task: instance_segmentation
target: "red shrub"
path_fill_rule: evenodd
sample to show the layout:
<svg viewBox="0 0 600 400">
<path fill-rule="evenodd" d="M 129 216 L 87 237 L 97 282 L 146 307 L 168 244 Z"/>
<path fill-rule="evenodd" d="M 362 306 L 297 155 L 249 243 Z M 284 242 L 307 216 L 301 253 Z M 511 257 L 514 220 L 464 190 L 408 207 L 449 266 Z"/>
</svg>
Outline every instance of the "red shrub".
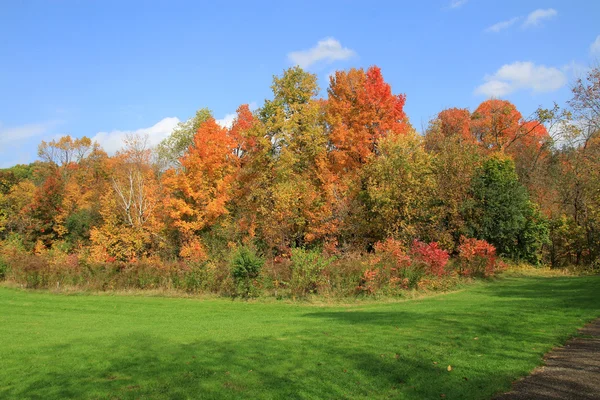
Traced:
<svg viewBox="0 0 600 400">
<path fill-rule="evenodd" d="M 409 264 L 410 264 L 410 257 L 406 254 L 404 246 L 401 241 L 392 238 L 388 238 L 382 242 L 378 242 L 374 245 L 376 253 L 381 257 L 387 258 L 394 263 L 396 268 L 400 268 Z"/>
<path fill-rule="evenodd" d="M 501 264 L 497 258 L 495 247 L 486 241 L 473 238 L 467 238 L 463 236 L 461 238 L 461 243 L 458 249 L 459 253 L 460 273 L 464 275 L 491 276 L 498 270 Z"/>
<path fill-rule="evenodd" d="M 414 260 L 425 264 L 428 273 L 439 277 L 445 274 L 446 272 L 445 268 L 449 259 L 449 255 L 447 251 L 440 248 L 437 242 L 433 242 L 428 244 L 414 239 L 410 252 Z"/>
</svg>

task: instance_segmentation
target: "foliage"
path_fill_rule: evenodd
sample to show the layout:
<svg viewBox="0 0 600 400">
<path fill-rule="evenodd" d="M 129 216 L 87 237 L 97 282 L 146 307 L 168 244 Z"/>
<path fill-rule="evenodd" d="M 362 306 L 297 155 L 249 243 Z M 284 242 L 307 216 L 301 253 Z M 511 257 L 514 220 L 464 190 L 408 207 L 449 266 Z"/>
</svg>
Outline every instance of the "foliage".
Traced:
<svg viewBox="0 0 600 400">
<path fill-rule="evenodd" d="M 368 294 L 374 294 L 381 291 L 393 293 L 398 293 L 399 290 L 411 288 L 419 288 L 426 285 L 430 277 L 441 281 L 442 277 L 448 275 L 447 265 L 449 258 L 448 252 L 442 249 L 435 242 L 427 244 L 415 239 L 409 247 L 396 239 L 389 238 L 375 244 L 376 257 L 371 260 L 369 268 L 364 271 L 362 282 L 357 289 Z"/>
<path fill-rule="evenodd" d="M 81 210 L 74 212 L 68 216 L 65 222 L 65 227 L 67 231 L 66 238 L 72 246 L 80 245 L 87 245 L 90 240 L 90 231 L 93 226 L 98 225 L 101 217 L 100 213 L 98 211 L 87 209 L 81 209 Z"/>
<path fill-rule="evenodd" d="M 211 111 L 207 108 L 202 108 L 197 111 L 194 117 L 179 123 L 170 135 L 159 143 L 156 150 L 157 160 L 158 164 L 161 169 L 166 169 L 170 167 L 180 168 L 180 158 L 189 150 L 190 146 L 194 146 L 194 136 L 202 124 L 212 117 Z"/>
<path fill-rule="evenodd" d="M 433 217 L 430 203 L 434 188 L 431 159 L 423 147 L 421 138 L 413 131 L 403 134 L 381 139 L 379 146 L 379 155 L 363 168 L 361 200 L 363 204 L 362 214 L 357 214 L 360 220 L 355 228 L 362 237 L 373 242 L 383 239 L 388 236 L 401 237 L 407 241 L 427 235 Z"/>
<path fill-rule="evenodd" d="M 260 257 L 251 249 L 245 246 L 241 246 L 233 253 L 231 261 L 231 274 L 237 285 L 237 293 L 244 297 L 248 297 L 254 294 L 255 286 L 254 281 L 258 276 L 264 264 L 264 259 Z"/>
<path fill-rule="evenodd" d="M 459 274 L 464 275 L 477 276 L 484 277 L 493 275 L 502 265 L 496 255 L 496 248 L 484 240 L 480 240 L 473 238 L 467 238 L 463 236 L 461 239 L 461 243 L 458 249 L 459 254 L 458 258 L 459 268 Z"/>
<path fill-rule="evenodd" d="M 461 237 L 484 240 L 496 248 L 497 256 L 558 267 L 594 265 L 600 256 L 600 130 L 599 69 L 591 68 L 588 75 L 573 85 L 573 96 L 565 108 L 539 109 L 528 118 L 507 100 L 484 100 L 474 111 L 452 107 L 439 112 L 421 136 L 415 132 L 405 112 L 406 96 L 393 90 L 378 67 L 333 72 L 323 98 L 315 75 L 295 66 L 272 78 L 272 95 L 253 112 L 248 105 L 241 105 L 230 127 L 220 126 L 207 108 L 181 124 L 155 149 L 144 136 L 128 135 L 121 150 L 110 156 L 90 138 L 65 136 L 39 144 L 39 162 L 0 170 L 0 243 L 18 236 L 24 251 L 44 257 L 60 248 L 68 255 L 87 254 L 92 263 L 124 263 L 150 259 L 196 266 L 192 275 L 204 276 L 205 264 L 217 272 L 237 244 L 256 248 L 277 273 L 298 263 L 287 264 L 292 248 L 321 249 L 323 260 L 334 254 L 337 260 L 308 275 L 308 283 L 291 282 L 291 268 L 286 279 L 264 274 L 254 280 L 265 290 L 279 289 L 300 294 L 311 292 L 343 292 L 367 282 L 378 282 L 373 290 L 405 287 L 404 279 L 411 273 L 409 287 L 430 286 L 451 278 L 452 265 L 461 267 Z M 404 245 L 403 252 L 411 261 L 397 270 L 375 244 L 392 238 Z M 221 272 L 209 275 L 211 291 L 229 290 L 237 284 Z M 364 260 L 379 258 L 372 265 Z M 452 257 L 443 262 L 445 251 Z M 322 285 L 316 274 L 329 283 Z"/>
<path fill-rule="evenodd" d="M 526 260 L 533 263 L 539 263 L 542 247 L 548 240 L 547 222 L 540 214 L 536 207 L 529 199 L 526 189 L 518 180 L 512 160 L 501 156 L 495 156 L 485 161 L 473 180 L 471 188 L 472 200 L 465 206 L 468 223 L 468 230 L 472 237 L 483 239 L 489 242 L 495 246 L 499 254 L 517 260 Z"/>
<path fill-rule="evenodd" d="M 8 270 L 9 267 L 8 264 L 5 259 L 1 254 L 0 257 L 0 281 L 3 281 L 6 277 Z"/>
<path fill-rule="evenodd" d="M 324 283 L 322 272 L 327 268 L 335 261 L 335 257 L 327 257 L 320 251 L 316 249 L 308 250 L 301 248 L 291 248 L 291 266 L 292 274 L 289 286 L 293 295 L 298 296 L 304 296 L 308 294 L 313 294 L 318 292 L 320 286 Z"/>
<path fill-rule="evenodd" d="M 410 254 L 415 261 L 424 265 L 428 274 L 434 275 L 440 277 L 446 274 L 445 268 L 449 259 L 449 255 L 447 251 L 439 247 L 438 243 L 434 242 L 428 244 L 415 239 L 412 244 L 410 250 Z"/>
<path fill-rule="evenodd" d="M 367 162 L 368 158 L 377 151 L 379 140 L 387 136 L 400 135 L 409 131 L 410 127 L 408 120 L 403 108 L 406 100 L 405 95 L 393 95 L 389 84 L 384 81 L 381 71 L 378 67 L 374 66 L 365 71 L 361 69 L 351 69 L 347 71 L 337 71 L 330 78 L 330 86 L 328 90 L 327 115 L 328 122 L 331 126 L 331 141 L 333 149 L 331 156 L 334 162 L 334 167 L 339 171 L 348 171 L 354 169 Z"/>
</svg>

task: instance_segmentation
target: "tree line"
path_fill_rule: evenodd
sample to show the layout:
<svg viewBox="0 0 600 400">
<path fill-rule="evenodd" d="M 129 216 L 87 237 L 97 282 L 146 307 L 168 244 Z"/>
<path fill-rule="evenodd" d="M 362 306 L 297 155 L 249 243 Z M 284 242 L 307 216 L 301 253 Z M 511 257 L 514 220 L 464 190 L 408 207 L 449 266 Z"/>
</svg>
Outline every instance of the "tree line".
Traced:
<svg viewBox="0 0 600 400">
<path fill-rule="evenodd" d="M 441 111 L 420 135 L 412 126 L 404 110 L 406 96 L 394 93 L 376 66 L 339 72 L 331 76 L 326 96 L 320 99 L 316 76 L 294 66 L 273 79 L 272 97 L 253 113 L 246 104 L 239 107 L 231 127 L 220 126 L 207 108 L 199 110 L 194 117 L 180 124 L 160 145 L 151 149 L 145 137 L 129 136 L 122 150 L 111 156 L 88 138 L 65 137 L 39 144 L 39 161 L 0 170 L 0 240 L 34 254 L 58 248 L 67 253 L 83 254 L 97 262 L 130 262 L 144 258 L 200 262 L 223 259 L 242 245 L 268 260 L 286 259 L 298 248 L 341 257 L 369 253 L 388 242 L 407 249 L 417 243 L 429 244 L 455 256 L 467 240 L 486 241 L 505 259 L 562 266 L 599 264 L 600 240 L 600 71 L 597 67 L 572 85 L 572 99 L 564 106 L 538 110 L 526 118 L 507 100 L 491 99 L 483 102 L 474 110 L 452 108 Z"/>
</svg>

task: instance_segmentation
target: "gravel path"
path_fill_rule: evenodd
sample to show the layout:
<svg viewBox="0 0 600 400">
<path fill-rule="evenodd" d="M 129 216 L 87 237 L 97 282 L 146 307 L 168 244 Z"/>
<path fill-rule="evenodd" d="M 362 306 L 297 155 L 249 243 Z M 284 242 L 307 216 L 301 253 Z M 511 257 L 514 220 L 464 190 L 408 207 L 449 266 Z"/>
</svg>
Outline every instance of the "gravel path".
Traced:
<svg viewBox="0 0 600 400">
<path fill-rule="evenodd" d="M 557 348 L 546 354 L 544 366 L 538 368 L 525 378 L 514 383 L 511 391 L 495 397 L 494 400 L 526 400 L 556 399 L 567 400 L 571 399 L 584 400 L 600 400 L 600 318 L 579 331 L 579 336 L 568 341 L 563 347 Z"/>
</svg>

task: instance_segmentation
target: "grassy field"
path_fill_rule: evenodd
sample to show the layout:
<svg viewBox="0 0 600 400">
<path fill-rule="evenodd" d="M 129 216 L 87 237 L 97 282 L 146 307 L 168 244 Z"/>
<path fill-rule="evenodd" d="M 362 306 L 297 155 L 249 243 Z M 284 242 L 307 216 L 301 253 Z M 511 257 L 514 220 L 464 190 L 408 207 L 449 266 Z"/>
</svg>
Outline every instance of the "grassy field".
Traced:
<svg viewBox="0 0 600 400">
<path fill-rule="evenodd" d="M 253 398 L 276 399 L 311 398 L 489 399 L 495 392 L 507 390 L 514 379 L 526 374 L 540 363 L 543 353 L 564 340 L 583 324 L 600 315 L 600 277 L 513 277 L 474 286 L 459 292 L 402 302 L 337 306 L 199 299 L 106 295 L 63 295 L 0 288 L 0 398 L 36 399 L 67 398 Z"/>
</svg>

